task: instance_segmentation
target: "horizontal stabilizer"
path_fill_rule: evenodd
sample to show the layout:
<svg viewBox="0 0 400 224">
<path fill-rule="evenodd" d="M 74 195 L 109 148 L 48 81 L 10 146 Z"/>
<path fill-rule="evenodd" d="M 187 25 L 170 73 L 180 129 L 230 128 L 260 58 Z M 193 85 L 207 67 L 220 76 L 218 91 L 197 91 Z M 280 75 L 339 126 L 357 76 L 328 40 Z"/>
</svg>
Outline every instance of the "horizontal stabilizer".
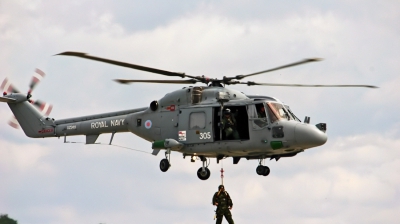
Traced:
<svg viewBox="0 0 400 224">
<path fill-rule="evenodd" d="M 5 97 L 0 97 L 0 102 L 12 103 L 16 101 L 16 100 L 11 98 Z"/>
</svg>

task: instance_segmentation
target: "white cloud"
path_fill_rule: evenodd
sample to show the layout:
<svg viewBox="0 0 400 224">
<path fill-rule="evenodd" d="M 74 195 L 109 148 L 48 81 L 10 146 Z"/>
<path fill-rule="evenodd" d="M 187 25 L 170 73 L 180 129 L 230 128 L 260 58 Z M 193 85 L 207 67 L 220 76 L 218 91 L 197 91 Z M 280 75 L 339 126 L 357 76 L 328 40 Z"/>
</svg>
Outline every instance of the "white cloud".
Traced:
<svg viewBox="0 0 400 224">
<path fill-rule="evenodd" d="M 1 145 L 0 158 L 0 169 L 4 172 L 10 174 L 15 172 L 22 173 L 30 171 L 33 169 L 40 173 L 43 173 L 50 176 L 55 174 L 55 170 L 51 164 L 39 162 L 49 154 L 50 148 L 41 146 L 38 144 L 17 144 L 9 142 L 3 140 Z"/>
</svg>

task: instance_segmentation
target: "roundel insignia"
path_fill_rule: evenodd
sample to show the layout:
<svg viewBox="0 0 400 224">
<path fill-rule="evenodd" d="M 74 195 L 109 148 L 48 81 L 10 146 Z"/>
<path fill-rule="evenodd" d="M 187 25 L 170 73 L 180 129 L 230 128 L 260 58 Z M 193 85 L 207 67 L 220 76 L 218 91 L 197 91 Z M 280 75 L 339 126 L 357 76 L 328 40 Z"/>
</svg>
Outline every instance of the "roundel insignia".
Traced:
<svg viewBox="0 0 400 224">
<path fill-rule="evenodd" d="M 146 120 L 145 123 L 145 127 L 146 129 L 150 129 L 152 125 L 152 121 L 150 120 Z"/>
</svg>

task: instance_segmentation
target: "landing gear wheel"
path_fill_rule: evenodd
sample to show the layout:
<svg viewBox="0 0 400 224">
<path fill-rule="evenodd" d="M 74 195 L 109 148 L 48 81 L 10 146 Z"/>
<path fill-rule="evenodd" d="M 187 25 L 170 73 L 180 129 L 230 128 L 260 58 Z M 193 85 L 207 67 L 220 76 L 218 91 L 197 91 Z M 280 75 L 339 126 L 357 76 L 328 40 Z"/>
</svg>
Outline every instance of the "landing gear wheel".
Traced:
<svg viewBox="0 0 400 224">
<path fill-rule="evenodd" d="M 263 175 L 264 171 L 264 166 L 260 165 L 256 168 L 256 173 L 259 175 Z"/>
<path fill-rule="evenodd" d="M 160 162 L 160 169 L 162 172 L 166 172 L 170 167 L 170 164 L 168 160 L 166 159 L 162 159 Z"/>
<path fill-rule="evenodd" d="M 270 173 L 270 168 L 268 166 L 264 166 L 264 173 L 261 175 L 265 176 L 268 176 Z"/>
<path fill-rule="evenodd" d="M 205 166 L 205 170 L 204 172 L 202 167 L 198 169 L 197 174 L 198 178 L 202 180 L 206 180 L 210 177 L 210 173 L 211 174 L 209 169 L 206 167 Z"/>
<path fill-rule="evenodd" d="M 261 165 L 259 165 L 256 169 L 256 173 L 259 175 L 268 176 L 270 172 L 270 171 L 269 167 Z"/>
</svg>

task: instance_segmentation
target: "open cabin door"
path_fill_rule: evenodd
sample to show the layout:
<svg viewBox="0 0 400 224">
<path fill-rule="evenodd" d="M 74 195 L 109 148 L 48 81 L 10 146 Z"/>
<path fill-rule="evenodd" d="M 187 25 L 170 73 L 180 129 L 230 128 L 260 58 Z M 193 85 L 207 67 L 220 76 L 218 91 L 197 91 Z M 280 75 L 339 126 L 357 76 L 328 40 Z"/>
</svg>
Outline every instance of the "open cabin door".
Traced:
<svg viewBox="0 0 400 224">
<path fill-rule="evenodd" d="M 211 107 L 207 108 L 195 108 L 181 109 L 181 112 L 179 116 L 179 122 L 178 141 L 179 141 L 185 144 L 212 142 L 213 142 L 214 138 L 212 122 L 213 117 L 212 114 L 212 108 Z"/>
<path fill-rule="evenodd" d="M 237 132 L 237 137 L 239 138 L 233 138 L 233 135 L 229 136 L 226 136 L 226 132 L 222 129 L 222 140 L 220 137 L 220 128 L 218 124 L 219 124 L 220 120 L 220 107 L 214 107 L 214 112 L 213 110 L 214 116 L 214 139 L 215 141 L 226 140 L 249 140 L 249 131 L 248 114 L 246 106 L 225 106 L 224 109 L 228 109 L 232 112 L 231 116 L 235 118 L 234 121 L 236 122 L 234 126 L 232 129 Z"/>
</svg>

